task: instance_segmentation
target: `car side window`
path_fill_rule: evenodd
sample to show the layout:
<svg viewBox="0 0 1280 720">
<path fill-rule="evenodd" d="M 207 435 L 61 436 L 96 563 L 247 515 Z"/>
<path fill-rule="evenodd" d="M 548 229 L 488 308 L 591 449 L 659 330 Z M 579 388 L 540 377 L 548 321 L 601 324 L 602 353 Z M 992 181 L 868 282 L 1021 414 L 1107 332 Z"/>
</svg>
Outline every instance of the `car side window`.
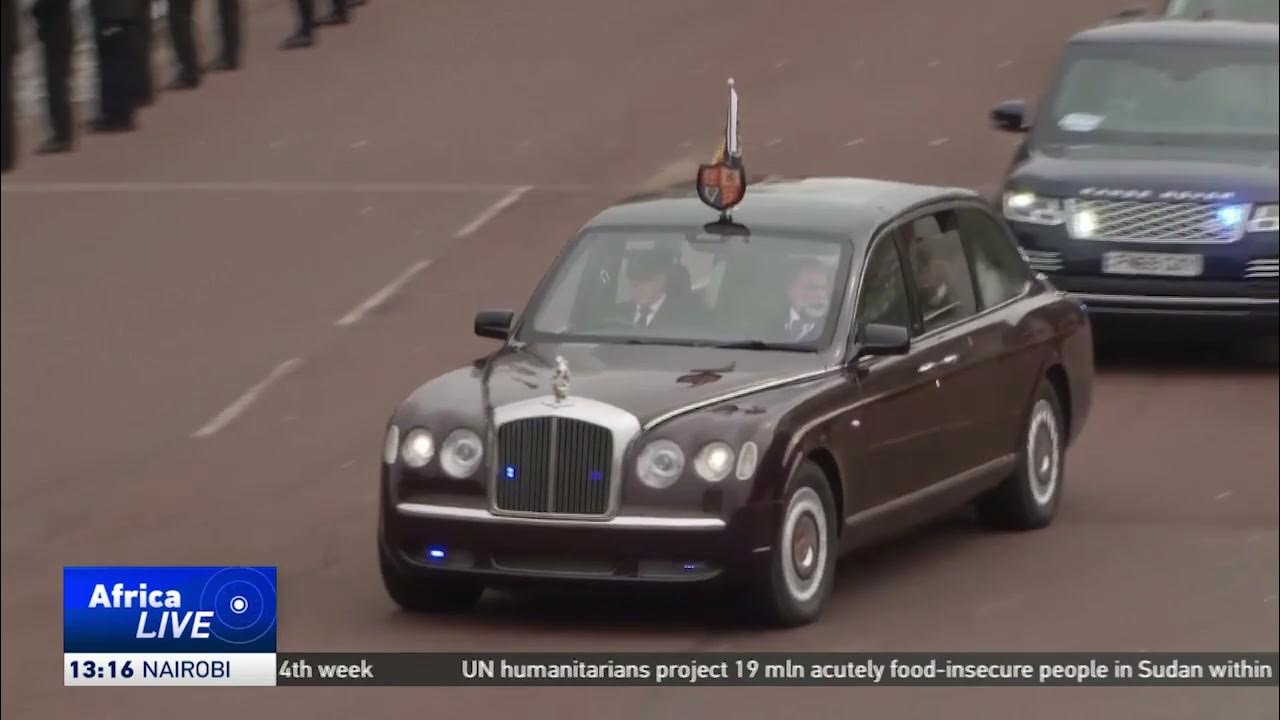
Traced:
<svg viewBox="0 0 1280 720">
<path fill-rule="evenodd" d="M 908 261 L 915 283 L 915 292 L 922 322 L 922 331 L 926 333 L 956 323 L 977 313 L 977 302 L 966 256 L 953 211 L 941 211 L 912 220 L 904 227 Z"/>
<path fill-rule="evenodd" d="M 857 309 L 858 316 L 855 325 L 855 330 L 859 335 L 867 324 L 884 324 L 910 327 L 912 323 L 906 284 L 898 250 L 894 241 L 894 235 L 890 232 L 874 242 L 867 257 Z"/>
<path fill-rule="evenodd" d="M 1007 233 L 996 221 L 978 208 L 963 208 L 956 211 L 958 226 L 970 263 L 981 308 L 991 308 L 1018 296 L 1025 292 L 1032 279 L 1032 275 Z"/>
</svg>

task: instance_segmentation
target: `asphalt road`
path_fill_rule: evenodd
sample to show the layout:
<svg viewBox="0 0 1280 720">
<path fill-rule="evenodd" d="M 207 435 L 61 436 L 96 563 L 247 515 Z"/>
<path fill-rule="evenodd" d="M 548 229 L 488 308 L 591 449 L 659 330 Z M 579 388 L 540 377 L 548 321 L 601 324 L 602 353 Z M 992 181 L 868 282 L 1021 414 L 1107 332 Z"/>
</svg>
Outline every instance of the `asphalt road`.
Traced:
<svg viewBox="0 0 1280 720">
<path fill-rule="evenodd" d="M 469 333 L 475 309 L 519 306 L 563 242 L 592 214 L 628 192 L 687 179 L 718 141 L 726 76 L 739 81 L 748 168 L 754 173 L 863 175 L 994 188 L 1014 141 L 987 128 L 985 111 L 1004 97 L 1035 95 L 1065 37 L 1124 5 L 1118 0 L 879 0 L 791 2 L 374 0 L 350 27 L 324 30 L 316 49 L 283 54 L 273 49 L 292 23 L 285 6 L 255 13 L 243 72 L 211 78 L 199 92 L 164 96 L 130 136 L 84 138 L 72 156 L 20 156 L 20 168 L 3 179 L 3 445 L 2 462 L 3 716 L 7 718 L 304 717 L 568 717 L 605 712 L 614 717 L 974 717 L 1276 718 L 1277 691 L 1221 689 L 481 689 L 63 689 L 59 675 L 61 566 L 69 564 L 278 564 L 282 650 L 1275 650 L 1278 642 L 1278 389 L 1275 346 L 1123 343 L 1102 355 L 1093 416 L 1068 461 L 1067 492 L 1058 522 L 1043 532 L 1015 536 L 984 533 L 957 517 L 843 563 L 829 611 L 818 625 L 777 633 L 744 628 L 704 602 L 489 596 L 473 616 L 443 620 L 402 615 L 382 593 L 374 559 L 376 472 L 386 413 L 415 385 L 492 347 Z M 27 149 L 40 130 L 22 128 Z"/>
</svg>

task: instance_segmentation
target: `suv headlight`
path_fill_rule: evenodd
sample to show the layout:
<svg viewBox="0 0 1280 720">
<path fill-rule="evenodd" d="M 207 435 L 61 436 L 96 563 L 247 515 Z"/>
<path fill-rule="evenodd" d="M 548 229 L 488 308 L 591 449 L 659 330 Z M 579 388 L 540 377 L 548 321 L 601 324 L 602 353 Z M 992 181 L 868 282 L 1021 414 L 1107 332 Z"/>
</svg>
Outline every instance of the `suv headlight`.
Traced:
<svg viewBox="0 0 1280 720">
<path fill-rule="evenodd" d="M 401 456 L 405 465 L 414 468 L 424 467 L 432 459 L 435 449 L 435 444 L 432 436 L 426 429 L 416 428 L 407 433 L 401 449 Z"/>
<path fill-rule="evenodd" d="M 459 428 L 450 433 L 441 446 L 439 463 L 444 472 L 456 479 L 464 479 L 473 474 L 480 463 L 483 455 L 483 444 L 478 434 L 471 430 L 463 428 Z"/>
<path fill-rule="evenodd" d="M 1280 229 L 1280 205 L 1276 204 L 1257 205 L 1247 226 L 1247 232 L 1275 232 Z"/>
<path fill-rule="evenodd" d="M 679 445 L 670 440 L 660 439 L 649 443 L 638 456 L 636 471 L 639 478 L 644 484 L 655 489 L 665 489 L 675 483 L 682 473 L 685 462 L 685 457 Z"/>
<path fill-rule="evenodd" d="M 400 451 L 399 430 L 396 425 L 392 424 L 388 426 L 384 442 L 383 460 L 385 464 L 390 465 L 394 464 Z"/>
<path fill-rule="evenodd" d="M 1009 221 L 1024 222 L 1045 225 L 1061 225 L 1065 219 L 1065 212 L 1061 198 L 1042 197 L 1028 191 L 1006 191 L 1003 197 L 1003 214 Z"/>
<path fill-rule="evenodd" d="M 694 458 L 694 470 L 700 477 L 709 482 L 719 482 L 729 475 L 733 471 L 735 455 L 734 451 L 727 443 L 716 441 L 704 446 Z"/>
</svg>

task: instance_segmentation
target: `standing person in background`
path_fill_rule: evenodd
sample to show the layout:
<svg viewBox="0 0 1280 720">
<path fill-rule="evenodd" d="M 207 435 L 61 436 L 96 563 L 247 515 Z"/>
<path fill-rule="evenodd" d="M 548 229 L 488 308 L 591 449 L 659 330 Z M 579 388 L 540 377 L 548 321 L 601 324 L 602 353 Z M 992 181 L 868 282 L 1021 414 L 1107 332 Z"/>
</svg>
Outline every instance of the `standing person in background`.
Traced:
<svg viewBox="0 0 1280 720">
<path fill-rule="evenodd" d="M 217 10 L 219 19 L 220 49 L 219 55 L 205 69 L 215 72 L 236 70 L 239 66 L 240 54 L 240 35 L 241 25 L 239 0 L 217 0 Z"/>
<path fill-rule="evenodd" d="M 168 0 L 168 24 L 171 43 L 177 65 L 175 77 L 166 86 L 167 90 L 193 89 L 199 85 L 201 72 L 193 24 L 193 7 L 196 0 Z"/>
<path fill-rule="evenodd" d="M 142 75 L 139 65 L 142 61 L 141 55 L 144 48 L 139 27 L 138 0 L 91 0 L 90 5 L 94 19 L 99 81 L 99 114 L 90 124 L 91 131 L 100 132 L 125 132 L 135 129 L 135 113 L 142 96 L 140 79 Z"/>
<path fill-rule="evenodd" d="M 0 170 L 7 173 L 14 166 L 15 126 L 13 75 L 14 58 L 18 50 L 19 40 L 18 36 L 16 0 L 0 0 L 1 5 L 0 10 L 0 30 L 3 34 L 2 60 L 2 75 L 0 79 L 0 143 Z"/>
<path fill-rule="evenodd" d="M 298 18 L 298 29 L 281 44 L 282 49 L 289 49 L 309 47 L 314 44 L 314 29 L 316 25 L 330 25 L 345 24 L 350 21 L 350 14 L 348 9 L 351 0 L 332 0 L 332 11 L 318 20 L 315 16 L 314 0 L 294 0 Z"/>
<path fill-rule="evenodd" d="M 70 77 L 75 39 L 73 25 L 71 0 L 35 0 L 30 10 L 36 24 L 37 35 L 42 48 L 42 60 L 45 89 L 45 96 L 49 134 L 36 151 L 42 154 L 68 152 L 72 147 L 72 113 L 70 101 Z"/>
</svg>

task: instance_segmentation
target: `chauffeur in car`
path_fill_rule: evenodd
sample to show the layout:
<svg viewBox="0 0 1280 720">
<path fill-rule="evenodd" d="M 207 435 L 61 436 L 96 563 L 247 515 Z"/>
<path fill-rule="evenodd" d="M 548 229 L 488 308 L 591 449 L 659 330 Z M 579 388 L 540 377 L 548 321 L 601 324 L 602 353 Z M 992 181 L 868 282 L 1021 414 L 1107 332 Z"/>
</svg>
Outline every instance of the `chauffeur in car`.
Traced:
<svg viewBox="0 0 1280 720">
<path fill-rule="evenodd" d="M 973 500 L 983 521 L 1028 530 L 1049 524 L 1062 498 L 1066 450 L 1089 414 L 1093 343 L 1086 313 L 1032 273 L 1019 255 L 1007 225 L 970 191 L 849 178 L 797 180 L 746 186 L 736 130 L 736 94 L 732 88 L 724 151 L 718 161 L 699 169 L 696 198 L 683 193 L 619 203 L 589 221 L 556 260 L 521 314 L 490 310 L 476 315 L 475 332 L 502 343 L 483 359 L 423 384 L 396 408 L 387 427 L 380 491 L 379 557 L 386 590 L 404 608 L 421 611 L 468 608 L 488 586 L 529 579 L 624 583 L 726 583 L 742 589 L 770 622 L 793 626 L 817 619 L 830 593 L 838 554 Z"/>
</svg>

